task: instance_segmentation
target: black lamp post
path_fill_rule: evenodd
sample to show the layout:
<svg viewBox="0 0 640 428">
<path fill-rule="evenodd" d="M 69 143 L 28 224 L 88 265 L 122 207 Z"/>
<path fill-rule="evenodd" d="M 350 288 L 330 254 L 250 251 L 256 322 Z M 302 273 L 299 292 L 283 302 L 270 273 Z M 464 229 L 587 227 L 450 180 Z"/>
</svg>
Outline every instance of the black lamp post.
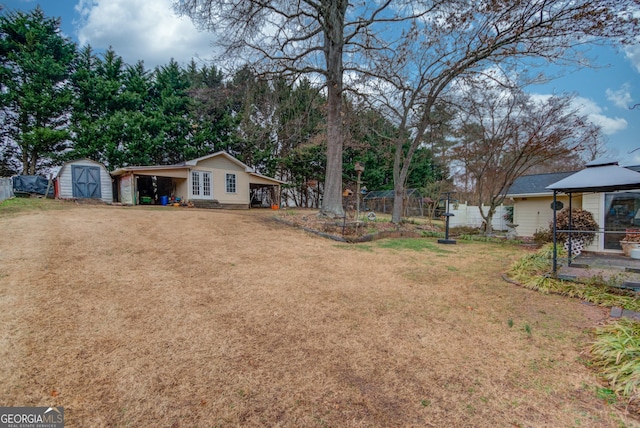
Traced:
<svg viewBox="0 0 640 428">
<path fill-rule="evenodd" d="M 360 162 L 356 162 L 354 168 L 357 173 L 357 179 L 356 202 L 356 221 L 359 221 L 360 205 L 360 196 L 361 192 L 360 188 L 361 182 L 361 175 L 364 171 L 365 169 L 364 165 L 360 164 Z"/>
<path fill-rule="evenodd" d="M 437 243 L 444 244 L 456 244 L 456 241 L 453 239 L 449 239 L 449 223 L 450 217 L 454 216 L 454 214 L 449 212 L 450 200 L 450 196 L 452 192 L 445 192 L 447 197 L 446 202 L 446 211 L 443 215 L 446 217 L 445 222 L 445 239 L 438 239 Z"/>
</svg>

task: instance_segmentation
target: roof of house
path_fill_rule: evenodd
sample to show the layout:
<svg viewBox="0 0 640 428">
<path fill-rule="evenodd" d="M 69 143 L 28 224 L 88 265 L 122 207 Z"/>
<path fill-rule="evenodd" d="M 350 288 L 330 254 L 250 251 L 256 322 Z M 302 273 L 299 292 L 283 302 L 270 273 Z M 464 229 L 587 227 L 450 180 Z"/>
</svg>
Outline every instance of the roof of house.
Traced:
<svg viewBox="0 0 640 428">
<path fill-rule="evenodd" d="M 548 186 L 561 180 L 575 173 L 575 171 L 566 172 L 548 173 L 528 175 L 518 177 L 510 187 L 506 195 L 509 197 L 524 195 L 552 195 L 554 191 L 546 189 Z"/>
<path fill-rule="evenodd" d="M 243 168 L 245 172 L 252 176 L 262 179 L 268 180 L 282 184 L 286 184 L 285 181 L 280 180 L 257 173 L 254 168 L 250 167 L 231 155 L 224 151 L 218 151 L 218 152 L 211 154 L 202 157 L 171 165 L 136 166 L 127 166 L 119 168 L 111 172 L 112 177 L 126 174 L 130 172 L 143 172 L 169 170 L 187 170 L 192 167 L 197 165 L 200 161 L 215 157 L 221 156 Z"/>
</svg>

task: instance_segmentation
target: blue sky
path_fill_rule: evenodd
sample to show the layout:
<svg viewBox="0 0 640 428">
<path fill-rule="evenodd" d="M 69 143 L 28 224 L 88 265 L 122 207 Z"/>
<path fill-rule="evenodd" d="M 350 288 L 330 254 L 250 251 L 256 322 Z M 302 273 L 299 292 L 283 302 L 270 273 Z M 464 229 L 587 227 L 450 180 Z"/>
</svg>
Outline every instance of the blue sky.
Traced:
<svg viewBox="0 0 640 428">
<path fill-rule="evenodd" d="M 110 46 L 130 65 L 142 59 L 146 67 L 151 69 L 158 65 L 165 65 L 172 58 L 184 65 L 193 58 L 208 59 L 213 49 L 212 35 L 196 30 L 188 18 L 176 16 L 170 8 L 173 0 L 0 0 L 7 10 L 32 10 L 38 3 L 48 17 L 62 17 L 62 32 L 82 46 L 89 44 L 98 52 Z M 576 104 L 592 121 L 601 126 L 606 139 L 609 157 L 619 160 L 622 165 L 640 164 L 640 108 L 629 111 L 629 106 L 640 102 L 640 45 L 630 48 L 594 48 L 590 56 L 595 57 L 598 67 L 574 72 L 567 71 L 565 75 L 546 84 L 530 87 L 529 91 L 541 95 L 572 93 L 576 95 Z M 637 148 L 636 152 L 628 153 Z"/>
</svg>

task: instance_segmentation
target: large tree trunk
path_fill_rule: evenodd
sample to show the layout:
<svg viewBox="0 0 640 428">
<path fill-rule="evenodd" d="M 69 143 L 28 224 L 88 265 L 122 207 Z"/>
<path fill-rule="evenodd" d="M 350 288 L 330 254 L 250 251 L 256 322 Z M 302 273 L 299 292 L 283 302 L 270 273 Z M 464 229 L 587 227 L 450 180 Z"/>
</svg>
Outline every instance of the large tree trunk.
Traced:
<svg viewBox="0 0 640 428">
<path fill-rule="evenodd" d="M 329 10 L 327 13 L 326 22 L 324 47 L 327 73 L 327 161 L 323 199 L 320 214 L 330 217 L 344 217 L 344 211 L 342 203 L 342 165 L 343 143 L 342 102 L 343 80 L 344 23 L 346 10 L 348 4 L 346 0 L 330 0 L 324 2 Z"/>
<path fill-rule="evenodd" d="M 321 214 L 330 217 L 344 217 L 344 210 L 342 204 L 342 158 L 343 146 L 342 123 L 341 113 L 342 109 L 341 90 L 335 82 L 329 82 L 328 87 L 328 104 L 327 127 L 327 157 L 326 174 L 323 199 L 322 203 Z"/>
<path fill-rule="evenodd" d="M 402 220 L 404 213 L 404 197 L 406 192 L 405 185 L 408 173 L 408 168 L 402 164 L 402 141 L 397 141 L 395 147 L 393 172 L 394 182 L 394 199 L 392 215 L 392 223 L 399 224 Z"/>
<path fill-rule="evenodd" d="M 485 215 L 482 210 L 482 204 L 479 204 L 478 208 L 480 211 L 481 216 L 485 222 L 485 234 L 486 236 L 490 236 L 493 232 L 492 222 L 494 214 L 495 214 L 496 208 L 494 205 L 490 205 L 487 214 Z"/>
<path fill-rule="evenodd" d="M 404 200 L 405 190 L 404 186 L 400 183 L 396 183 L 394 186 L 394 201 L 392 215 L 392 222 L 395 224 L 399 224 L 402 220 L 404 212 Z"/>
</svg>

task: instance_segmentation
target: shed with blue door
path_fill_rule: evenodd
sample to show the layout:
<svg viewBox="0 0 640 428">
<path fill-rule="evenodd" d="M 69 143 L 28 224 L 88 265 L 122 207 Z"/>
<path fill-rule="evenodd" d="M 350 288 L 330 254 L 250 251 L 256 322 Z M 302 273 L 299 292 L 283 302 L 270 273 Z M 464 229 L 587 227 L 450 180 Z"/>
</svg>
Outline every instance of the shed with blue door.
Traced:
<svg viewBox="0 0 640 428">
<path fill-rule="evenodd" d="M 61 199 L 85 199 L 100 200 L 109 204 L 113 202 L 113 194 L 112 179 L 109 173 L 103 164 L 89 159 L 80 159 L 65 163 L 61 168 L 57 175 L 55 185 L 55 197 Z"/>
</svg>

